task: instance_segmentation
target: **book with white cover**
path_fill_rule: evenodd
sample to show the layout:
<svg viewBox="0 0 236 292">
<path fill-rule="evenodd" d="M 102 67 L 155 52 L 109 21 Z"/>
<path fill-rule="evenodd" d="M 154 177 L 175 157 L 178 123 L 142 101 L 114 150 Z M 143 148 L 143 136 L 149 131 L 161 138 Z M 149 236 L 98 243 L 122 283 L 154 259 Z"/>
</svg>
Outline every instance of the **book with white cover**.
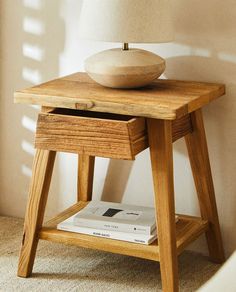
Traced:
<svg viewBox="0 0 236 292">
<path fill-rule="evenodd" d="M 74 219 L 75 215 L 67 219 L 57 225 L 57 229 L 61 230 L 66 231 L 85 234 L 90 235 L 117 240 L 127 241 L 130 242 L 148 245 L 149 244 L 153 242 L 157 237 L 156 231 L 153 235 L 136 234 L 132 233 L 121 232 L 108 230 L 97 229 L 85 227 L 75 226 L 74 223 Z"/>
<path fill-rule="evenodd" d="M 77 213 L 74 217 L 74 224 L 80 227 L 86 227 L 107 230 L 131 233 L 138 234 L 143 234 L 150 235 L 156 230 L 155 209 L 150 207 L 146 207 L 129 205 L 124 204 L 107 202 L 99 201 L 90 201 L 87 206 Z"/>
</svg>

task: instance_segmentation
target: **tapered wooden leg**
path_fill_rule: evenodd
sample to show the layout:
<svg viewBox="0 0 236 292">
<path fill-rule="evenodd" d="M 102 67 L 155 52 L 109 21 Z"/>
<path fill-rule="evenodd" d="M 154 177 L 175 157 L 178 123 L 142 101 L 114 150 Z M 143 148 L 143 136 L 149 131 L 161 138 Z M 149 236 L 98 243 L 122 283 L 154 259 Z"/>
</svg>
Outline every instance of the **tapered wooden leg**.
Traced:
<svg viewBox="0 0 236 292">
<path fill-rule="evenodd" d="M 79 154 L 78 169 L 78 185 L 77 189 L 78 195 L 78 201 L 90 201 L 92 198 L 93 181 L 94 171 L 95 158 L 96 157 L 82 154 L 80 156 Z"/>
<path fill-rule="evenodd" d="M 178 268 L 177 259 L 176 236 L 175 209 L 173 177 L 173 162 L 172 139 L 172 125 L 171 121 L 148 119 L 148 131 L 150 151 L 155 195 L 155 202 L 157 214 L 158 238 L 160 257 L 160 262 L 162 282 L 163 291 L 167 292 L 178 291 Z"/>
<path fill-rule="evenodd" d="M 219 222 L 217 209 L 214 188 L 211 171 L 206 138 L 202 114 L 201 110 L 197 110 L 191 114 L 191 119 L 193 128 L 193 132 L 189 134 L 185 137 L 186 143 L 188 150 L 191 166 L 195 183 L 199 201 L 202 218 L 209 220 L 209 229 L 206 234 L 210 257 L 216 262 L 222 263 L 225 259 Z"/>
<path fill-rule="evenodd" d="M 32 173 L 32 178 L 30 186 L 29 195 L 26 212 L 25 219 L 23 237 L 22 244 L 19 261 L 18 270 L 18 276 L 23 277 L 27 277 L 31 275 L 32 271 L 37 247 L 38 241 L 38 231 L 42 226 L 44 215 L 44 213 L 48 195 L 56 152 L 45 150 L 37 150 L 34 159 Z"/>
</svg>

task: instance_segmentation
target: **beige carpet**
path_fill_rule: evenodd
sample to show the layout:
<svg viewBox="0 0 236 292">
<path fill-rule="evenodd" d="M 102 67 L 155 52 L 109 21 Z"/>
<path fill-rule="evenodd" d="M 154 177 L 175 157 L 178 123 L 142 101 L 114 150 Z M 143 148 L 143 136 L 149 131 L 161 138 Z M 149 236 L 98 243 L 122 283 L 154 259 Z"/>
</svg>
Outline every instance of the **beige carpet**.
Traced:
<svg viewBox="0 0 236 292">
<path fill-rule="evenodd" d="M 40 241 L 35 263 L 33 276 L 27 279 L 17 278 L 16 274 L 18 257 L 22 231 L 23 221 L 20 219 L 0 217 L 0 291 L 8 292 L 17 291 L 29 291 L 33 292 L 38 291 L 94 291 L 98 292 L 113 291 L 161 291 L 160 273 L 159 264 L 155 262 L 124 256 L 101 252 L 80 248 Z M 219 265 L 210 263 L 207 258 L 195 253 L 185 252 L 179 258 L 180 282 L 181 291 L 191 292 L 195 291 L 215 273 L 219 269 Z"/>
</svg>

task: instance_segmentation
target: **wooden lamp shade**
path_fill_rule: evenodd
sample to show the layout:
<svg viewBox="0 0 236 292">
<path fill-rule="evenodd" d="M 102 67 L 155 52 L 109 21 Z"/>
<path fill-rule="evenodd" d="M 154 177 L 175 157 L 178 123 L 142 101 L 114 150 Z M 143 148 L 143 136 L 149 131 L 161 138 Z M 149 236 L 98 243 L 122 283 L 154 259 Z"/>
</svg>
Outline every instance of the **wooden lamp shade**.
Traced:
<svg viewBox="0 0 236 292">
<path fill-rule="evenodd" d="M 114 49 L 105 51 L 88 58 L 85 63 L 85 68 L 88 74 L 96 81 L 101 84 L 109 87 L 124 88 L 130 88 L 144 86 L 160 76 L 163 72 L 165 68 L 165 60 L 154 54 L 147 51 L 136 49 L 128 49 L 128 43 L 159 43 L 168 42 L 173 39 L 173 31 L 170 4 L 170 0 L 84 0 L 82 10 L 80 22 L 80 36 L 91 40 L 123 43 L 123 49 Z"/>
</svg>

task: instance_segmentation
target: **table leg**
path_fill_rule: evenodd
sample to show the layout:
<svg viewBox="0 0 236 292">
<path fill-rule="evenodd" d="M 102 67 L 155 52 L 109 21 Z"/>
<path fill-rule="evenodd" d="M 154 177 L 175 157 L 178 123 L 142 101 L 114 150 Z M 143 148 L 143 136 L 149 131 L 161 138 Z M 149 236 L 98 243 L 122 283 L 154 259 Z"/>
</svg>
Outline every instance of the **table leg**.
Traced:
<svg viewBox="0 0 236 292">
<path fill-rule="evenodd" d="M 150 151 L 151 160 L 153 177 L 154 184 L 156 213 L 158 230 L 158 239 L 160 258 L 160 262 L 162 282 L 163 291 L 167 292 L 178 291 L 178 268 L 177 259 L 176 236 L 175 209 L 173 175 L 173 162 L 172 139 L 172 125 L 171 121 L 148 119 L 147 121 Z"/>
<path fill-rule="evenodd" d="M 56 152 L 45 150 L 37 150 L 34 159 L 32 173 L 32 178 L 29 191 L 29 195 L 26 212 L 25 219 L 23 236 L 18 268 L 18 276 L 23 277 L 27 277 L 31 275 L 32 271 L 37 247 L 38 241 L 38 232 L 42 225 L 43 221 L 44 215 L 51 179 L 54 164 L 55 156 Z"/>
<path fill-rule="evenodd" d="M 93 181 L 94 171 L 95 158 L 96 157 L 83 154 L 79 154 L 78 169 L 78 184 L 77 189 L 78 195 L 78 201 L 90 201 L 92 198 Z"/>
<path fill-rule="evenodd" d="M 202 218 L 209 220 L 209 229 L 206 234 L 210 257 L 216 262 L 222 263 L 225 259 L 220 228 L 216 203 L 214 188 L 212 177 L 207 144 L 202 114 L 201 110 L 197 110 L 191 114 L 191 119 L 193 128 L 193 132 L 189 134 L 185 137 L 186 143 L 188 150 L 191 166 L 195 183 L 199 201 Z"/>
</svg>

